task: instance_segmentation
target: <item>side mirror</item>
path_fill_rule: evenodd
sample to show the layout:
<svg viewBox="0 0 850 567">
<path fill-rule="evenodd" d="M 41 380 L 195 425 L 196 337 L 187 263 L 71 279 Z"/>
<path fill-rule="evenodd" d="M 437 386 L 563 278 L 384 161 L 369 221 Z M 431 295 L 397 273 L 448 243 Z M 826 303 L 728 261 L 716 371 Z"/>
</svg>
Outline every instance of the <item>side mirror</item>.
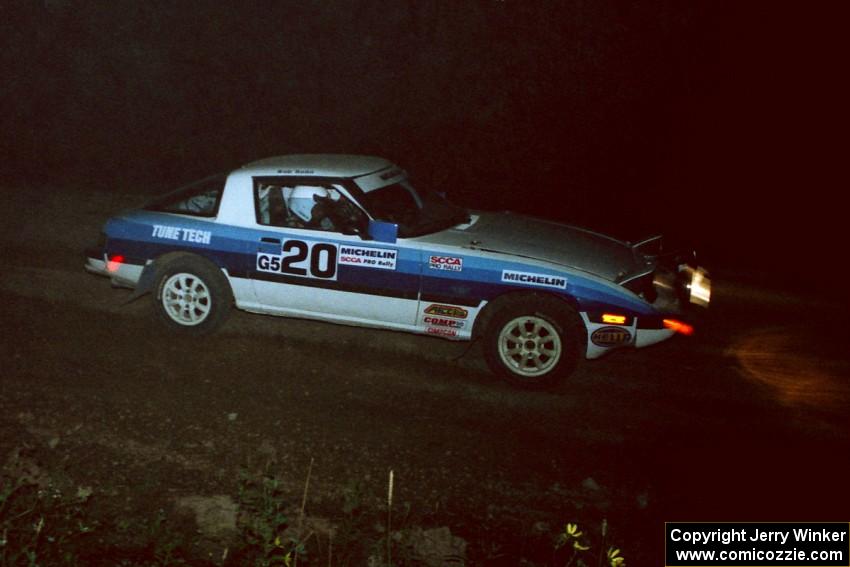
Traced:
<svg viewBox="0 0 850 567">
<path fill-rule="evenodd" d="M 368 236 L 375 241 L 391 244 L 397 242 L 398 224 L 382 221 L 372 220 L 369 221 L 368 232 Z"/>
</svg>

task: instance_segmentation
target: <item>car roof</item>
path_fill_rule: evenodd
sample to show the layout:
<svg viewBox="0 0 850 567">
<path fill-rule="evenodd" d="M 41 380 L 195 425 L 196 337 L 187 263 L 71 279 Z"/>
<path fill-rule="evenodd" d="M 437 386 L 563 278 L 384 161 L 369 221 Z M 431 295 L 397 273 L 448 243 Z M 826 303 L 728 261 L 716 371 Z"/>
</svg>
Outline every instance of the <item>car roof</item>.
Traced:
<svg viewBox="0 0 850 567">
<path fill-rule="evenodd" d="M 255 161 L 242 166 L 242 170 L 253 175 L 278 175 L 282 174 L 295 175 L 351 178 L 373 173 L 393 166 L 392 162 L 380 157 L 370 156 L 335 154 L 296 154 L 270 157 Z"/>
</svg>

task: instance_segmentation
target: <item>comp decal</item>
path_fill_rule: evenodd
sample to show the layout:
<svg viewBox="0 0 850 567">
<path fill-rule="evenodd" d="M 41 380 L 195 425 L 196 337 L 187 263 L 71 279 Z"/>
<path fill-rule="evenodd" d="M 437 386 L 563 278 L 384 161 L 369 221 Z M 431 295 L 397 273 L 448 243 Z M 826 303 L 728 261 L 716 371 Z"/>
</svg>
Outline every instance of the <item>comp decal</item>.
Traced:
<svg viewBox="0 0 850 567">
<path fill-rule="evenodd" d="M 465 321 L 454 319 L 426 315 L 423 319 L 423 321 L 426 325 L 440 327 L 445 327 L 457 329 L 461 329 L 465 327 L 466 323 Z"/>
<path fill-rule="evenodd" d="M 631 342 L 631 333 L 625 328 L 608 326 L 600 328 L 595 331 L 591 334 L 591 341 L 596 345 L 602 347 L 609 347 L 627 344 Z"/>
<path fill-rule="evenodd" d="M 429 269 L 458 272 L 462 271 L 463 263 L 463 259 L 459 257 L 431 255 L 429 259 Z"/>
<path fill-rule="evenodd" d="M 398 251 L 396 250 L 344 245 L 339 245 L 339 264 L 392 270 L 396 270 Z"/>
<path fill-rule="evenodd" d="M 210 244 L 211 240 L 211 231 L 200 230 L 166 225 L 153 224 L 151 237 L 156 238 L 204 244 Z"/>
<path fill-rule="evenodd" d="M 329 280 L 336 280 L 337 274 L 337 259 L 339 255 L 338 245 L 332 243 L 322 242 L 309 242 L 293 239 L 283 241 L 281 254 L 257 253 L 257 271 L 264 272 Z"/>
<path fill-rule="evenodd" d="M 434 315 L 444 317 L 450 317 L 458 319 L 466 319 L 468 316 L 468 311 L 460 307 L 440 304 L 432 304 L 425 308 L 424 312 L 429 315 Z"/>
<path fill-rule="evenodd" d="M 501 282 L 518 283 L 537 286 L 565 289 L 567 284 L 567 279 L 560 276 L 553 276 L 544 274 L 506 270 L 502 270 Z"/>
</svg>

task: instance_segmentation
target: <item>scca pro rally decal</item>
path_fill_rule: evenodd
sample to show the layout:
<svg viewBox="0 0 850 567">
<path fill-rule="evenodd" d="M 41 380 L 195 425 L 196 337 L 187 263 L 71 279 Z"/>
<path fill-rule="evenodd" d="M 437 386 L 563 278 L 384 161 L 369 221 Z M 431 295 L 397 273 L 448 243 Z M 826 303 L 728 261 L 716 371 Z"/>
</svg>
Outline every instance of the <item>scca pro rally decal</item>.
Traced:
<svg viewBox="0 0 850 567">
<path fill-rule="evenodd" d="M 503 270 L 502 273 L 501 281 L 506 282 L 556 288 L 565 289 L 567 284 L 566 278 L 558 276 L 552 276 L 543 274 L 523 272 L 507 270 Z"/>
<path fill-rule="evenodd" d="M 354 246 L 340 245 L 339 250 L 339 264 L 383 269 L 392 270 L 396 270 L 396 265 L 398 252 L 395 250 L 374 248 Z"/>
<path fill-rule="evenodd" d="M 622 328 L 609 326 L 600 328 L 593 332 L 591 336 L 591 341 L 596 345 L 602 347 L 608 347 L 622 345 L 630 343 L 631 339 L 631 333 L 627 330 Z"/>
<path fill-rule="evenodd" d="M 197 243 L 202 244 L 210 244 L 211 240 L 211 231 L 191 229 L 183 227 L 178 227 L 154 224 L 152 232 L 152 236 L 157 238 Z"/>
<path fill-rule="evenodd" d="M 339 254 L 337 244 L 322 242 L 308 242 L 291 239 L 283 241 L 281 254 L 257 253 L 257 270 L 263 272 L 331 280 L 336 280 L 337 272 L 337 258 Z"/>
<path fill-rule="evenodd" d="M 458 257 L 442 256 L 431 255 L 429 259 L 429 268 L 431 269 L 449 271 L 454 271 L 458 272 L 462 271 L 463 259 Z"/>
<path fill-rule="evenodd" d="M 468 311 L 460 307 L 437 304 L 431 304 L 423 311 L 429 315 L 435 315 L 445 317 L 450 317 L 458 319 L 466 319 L 468 315 Z"/>
</svg>

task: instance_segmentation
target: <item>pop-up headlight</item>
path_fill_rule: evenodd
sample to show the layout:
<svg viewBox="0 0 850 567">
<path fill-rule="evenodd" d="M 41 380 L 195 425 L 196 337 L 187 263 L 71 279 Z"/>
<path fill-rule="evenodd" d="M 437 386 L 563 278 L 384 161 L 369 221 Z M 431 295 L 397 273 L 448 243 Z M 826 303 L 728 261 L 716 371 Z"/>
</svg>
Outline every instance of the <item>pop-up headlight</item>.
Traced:
<svg viewBox="0 0 850 567">
<path fill-rule="evenodd" d="M 689 294 L 689 301 L 694 304 L 705 307 L 709 305 L 711 294 L 711 282 L 706 271 L 702 268 L 693 268 L 686 266 L 679 269 L 689 274 L 690 278 L 690 282 L 686 284 Z"/>
</svg>

